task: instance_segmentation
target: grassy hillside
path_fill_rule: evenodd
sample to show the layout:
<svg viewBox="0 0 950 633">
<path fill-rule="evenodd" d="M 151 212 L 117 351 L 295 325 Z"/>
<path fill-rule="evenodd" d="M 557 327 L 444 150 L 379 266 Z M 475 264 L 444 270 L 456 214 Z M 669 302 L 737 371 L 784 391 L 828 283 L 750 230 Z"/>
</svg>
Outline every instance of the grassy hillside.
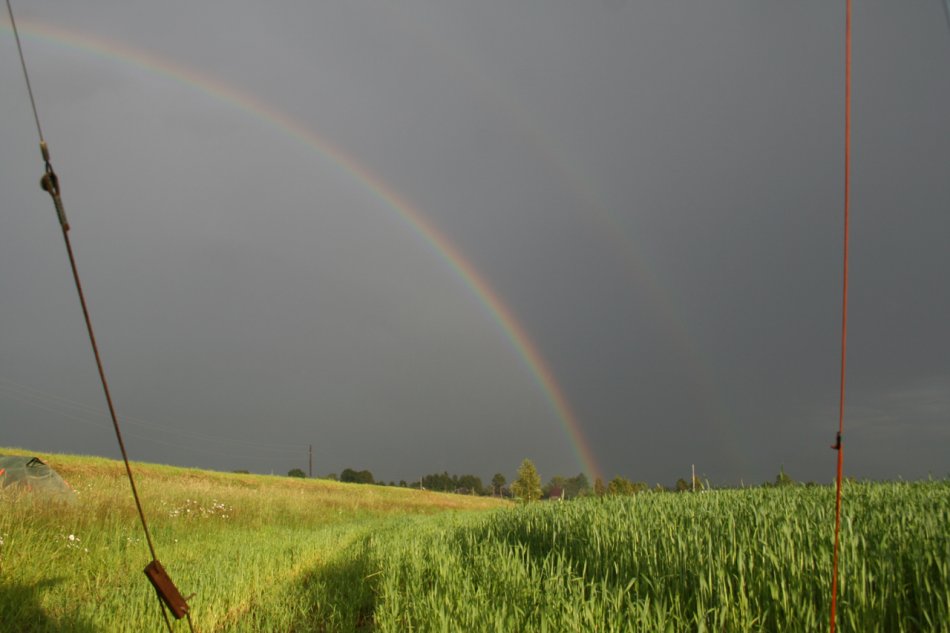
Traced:
<svg viewBox="0 0 950 633">
<path fill-rule="evenodd" d="M 499 500 L 393 488 L 271 476 L 230 474 L 137 463 L 132 466 L 159 557 L 183 595 L 196 594 L 190 601 L 194 621 L 201 631 L 234 630 L 347 630 L 368 621 L 373 600 L 362 577 L 371 572 L 349 564 L 362 539 L 387 530 L 394 521 L 432 522 L 432 515 L 447 515 L 437 520 L 451 522 L 454 515 L 504 506 Z M 127 631 L 160 630 L 163 625 L 153 591 L 142 571 L 150 559 L 122 463 L 102 458 L 39 454 L 73 486 L 79 499 L 73 504 L 48 504 L 28 496 L 0 496 L 0 631 Z M 20 450 L 0 448 L 0 454 L 36 454 Z"/>
<path fill-rule="evenodd" d="M 794 632 L 827 630 L 834 494 L 829 486 L 710 491 L 704 494 L 654 493 L 512 507 L 491 499 L 276 477 L 225 474 L 139 464 L 136 471 L 160 557 L 184 595 L 192 594 L 194 620 L 200 631 L 539 631 L 745 631 Z M 0 496 L 0 631 L 135 631 L 163 629 L 154 595 L 141 570 L 149 559 L 120 462 L 93 458 L 47 456 L 79 492 L 78 503 L 50 507 L 27 497 Z M 867 633 L 950 631 L 950 480 L 912 483 L 848 483 L 844 488 L 839 630 Z"/>
</svg>

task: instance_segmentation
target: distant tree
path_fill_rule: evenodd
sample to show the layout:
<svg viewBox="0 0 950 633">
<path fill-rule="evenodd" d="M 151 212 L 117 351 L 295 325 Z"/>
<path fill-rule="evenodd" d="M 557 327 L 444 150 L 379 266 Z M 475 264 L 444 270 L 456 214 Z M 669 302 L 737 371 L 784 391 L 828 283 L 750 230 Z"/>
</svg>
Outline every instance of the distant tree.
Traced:
<svg viewBox="0 0 950 633">
<path fill-rule="evenodd" d="M 473 475 L 462 475 L 457 478 L 457 485 L 456 490 L 465 489 L 471 494 L 480 495 L 484 495 L 484 488 L 480 477 Z"/>
<path fill-rule="evenodd" d="M 572 499 L 581 496 L 587 495 L 591 493 L 591 488 L 588 479 L 582 472 L 576 476 L 570 478 L 557 475 L 553 477 L 543 488 L 543 493 L 546 498 L 557 498 Z"/>
<path fill-rule="evenodd" d="M 372 473 L 367 470 L 356 471 L 347 467 L 341 472 L 340 477 L 341 482 L 353 483 L 372 484 L 374 483 L 374 479 Z"/>
<path fill-rule="evenodd" d="M 324 479 L 335 481 L 337 481 L 338 477 L 336 473 L 328 473 L 328 474 L 324 476 Z"/>
<path fill-rule="evenodd" d="M 589 481 L 584 473 L 580 473 L 572 478 L 565 480 L 565 494 L 566 498 L 573 498 L 581 496 L 589 495 L 591 491 L 591 487 Z"/>
<path fill-rule="evenodd" d="M 604 485 L 603 481 L 600 477 L 596 477 L 594 485 L 594 494 L 599 497 L 601 497 L 605 495 L 607 491 L 607 487 Z"/>
<path fill-rule="evenodd" d="M 306 474 L 302 469 L 298 468 L 294 468 L 287 472 L 289 477 L 305 478 Z"/>
<path fill-rule="evenodd" d="M 774 486 L 779 487 L 790 486 L 795 484 L 794 480 L 784 471 L 784 466 L 782 466 L 779 473 L 776 475 Z"/>
<path fill-rule="evenodd" d="M 494 495 L 500 495 L 503 488 L 506 482 L 506 479 L 504 475 L 500 473 L 496 473 L 493 477 L 491 481 L 492 486 Z"/>
<path fill-rule="evenodd" d="M 431 474 L 423 476 L 421 481 L 422 487 L 429 490 L 447 492 L 453 492 L 460 487 L 458 483 L 458 478 L 445 471 L 444 472 Z"/>
<path fill-rule="evenodd" d="M 251 473 L 247 470 L 234 470 L 233 473 L 238 474 L 249 474 Z"/>
<path fill-rule="evenodd" d="M 686 492 L 691 490 L 690 485 L 685 479 L 681 478 L 677 480 L 675 488 L 677 492 Z"/>
<path fill-rule="evenodd" d="M 607 494 L 622 496 L 631 496 L 637 493 L 637 488 L 635 484 L 629 480 L 621 476 L 617 476 L 609 482 L 607 489 Z"/>
<path fill-rule="evenodd" d="M 484 494 L 484 487 L 480 477 L 469 474 L 459 476 L 446 472 L 430 474 L 422 477 L 421 482 L 422 487 L 429 490 L 445 492 L 458 492 L 463 491 L 467 494 Z M 419 487 L 414 483 L 412 487 Z"/>
<path fill-rule="evenodd" d="M 542 493 L 541 484 L 541 479 L 534 464 L 529 459 L 525 459 L 522 463 L 517 472 L 517 477 L 511 486 L 512 493 L 518 498 L 525 502 L 534 501 L 540 499 Z"/>
<path fill-rule="evenodd" d="M 399 487 L 407 487 L 407 482 L 404 480 L 400 480 L 399 483 Z"/>
</svg>

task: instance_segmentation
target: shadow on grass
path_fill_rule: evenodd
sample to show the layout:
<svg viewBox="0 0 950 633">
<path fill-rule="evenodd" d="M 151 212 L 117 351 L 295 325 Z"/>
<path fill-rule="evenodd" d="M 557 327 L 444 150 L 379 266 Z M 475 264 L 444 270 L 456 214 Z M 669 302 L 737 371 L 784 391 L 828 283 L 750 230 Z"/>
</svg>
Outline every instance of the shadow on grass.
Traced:
<svg viewBox="0 0 950 633">
<path fill-rule="evenodd" d="M 304 606 L 293 630 L 329 632 L 366 632 L 374 630 L 375 580 L 378 570 L 374 567 L 372 551 L 367 538 L 347 548 L 335 558 L 301 575 L 295 591 L 300 602 Z"/>
<path fill-rule="evenodd" d="M 12 584 L 0 582 L 0 633 L 95 633 L 97 628 L 73 615 L 68 614 L 61 618 L 54 619 L 47 614 L 42 605 L 41 596 L 42 592 L 62 582 L 62 578 L 44 580 L 33 584 Z"/>
</svg>

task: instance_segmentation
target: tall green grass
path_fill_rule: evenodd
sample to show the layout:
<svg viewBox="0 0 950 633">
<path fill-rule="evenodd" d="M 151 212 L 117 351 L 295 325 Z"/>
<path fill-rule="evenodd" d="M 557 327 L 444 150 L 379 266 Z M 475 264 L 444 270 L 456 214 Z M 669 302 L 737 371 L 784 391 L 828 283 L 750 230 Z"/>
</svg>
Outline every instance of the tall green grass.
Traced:
<svg viewBox="0 0 950 633">
<path fill-rule="evenodd" d="M 832 489 L 798 487 L 686 494 L 644 494 L 634 497 L 540 504 L 478 518 L 450 529 L 405 530 L 414 537 L 375 548 L 376 566 L 385 571 L 377 582 L 376 623 L 379 631 L 822 631 L 828 626 L 834 500 Z M 839 630 L 859 632 L 950 631 L 950 482 L 847 485 L 842 541 Z"/>
</svg>

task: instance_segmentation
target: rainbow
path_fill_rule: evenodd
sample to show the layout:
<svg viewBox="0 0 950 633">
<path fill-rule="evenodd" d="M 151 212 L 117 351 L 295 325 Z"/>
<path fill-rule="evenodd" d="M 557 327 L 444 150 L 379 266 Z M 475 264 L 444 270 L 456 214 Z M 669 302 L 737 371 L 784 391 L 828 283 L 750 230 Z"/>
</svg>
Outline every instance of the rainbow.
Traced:
<svg viewBox="0 0 950 633">
<path fill-rule="evenodd" d="M 587 226 L 595 232 L 617 264 L 618 270 L 627 275 L 636 286 L 636 291 L 647 298 L 641 305 L 652 312 L 658 325 L 663 329 L 684 372 L 684 385 L 703 402 L 709 422 L 717 426 L 720 432 L 720 450 L 740 463 L 743 458 L 731 438 L 732 432 L 728 420 L 734 417 L 723 400 L 712 366 L 690 332 L 682 306 L 641 254 L 645 251 L 635 234 L 600 195 L 595 174 L 585 169 L 583 164 L 575 160 L 570 148 L 556 143 L 556 137 L 545 130 L 541 121 L 516 95 L 505 90 L 468 55 L 460 54 L 457 43 L 446 40 L 423 22 L 406 19 L 400 26 L 411 30 L 415 40 L 426 43 L 456 74 L 464 76 L 465 82 L 477 86 L 476 94 L 513 121 L 513 126 L 536 151 L 538 156 L 557 174 L 559 180 L 574 197 L 574 204 L 583 216 Z M 947 4 L 950 20 L 950 0 L 945 0 Z M 398 12 L 394 11 L 391 17 L 398 18 Z"/>
<path fill-rule="evenodd" d="M 342 149 L 291 117 L 253 95 L 238 90 L 222 81 L 176 64 L 157 55 L 120 43 L 62 28 L 35 20 L 17 20 L 20 33 L 35 39 L 87 53 L 110 60 L 135 66 L 191 87 L 261 120 L 335 163 L 386 205 L 396 211 L 406 226 L 426 243 L 450 268 L 484 307 L 529 371 L 536 385 L 568 435 L 578 463 L 590 478 L 602 476 L 589 443 L 582 432 L 579 422 L 553 372 L 521 323 L 490 285 L 458 248 L 415 207 L 384 181 Z M 0 28 L 12 32 L 9 22 L 2 21 Z"/>
</svg>

